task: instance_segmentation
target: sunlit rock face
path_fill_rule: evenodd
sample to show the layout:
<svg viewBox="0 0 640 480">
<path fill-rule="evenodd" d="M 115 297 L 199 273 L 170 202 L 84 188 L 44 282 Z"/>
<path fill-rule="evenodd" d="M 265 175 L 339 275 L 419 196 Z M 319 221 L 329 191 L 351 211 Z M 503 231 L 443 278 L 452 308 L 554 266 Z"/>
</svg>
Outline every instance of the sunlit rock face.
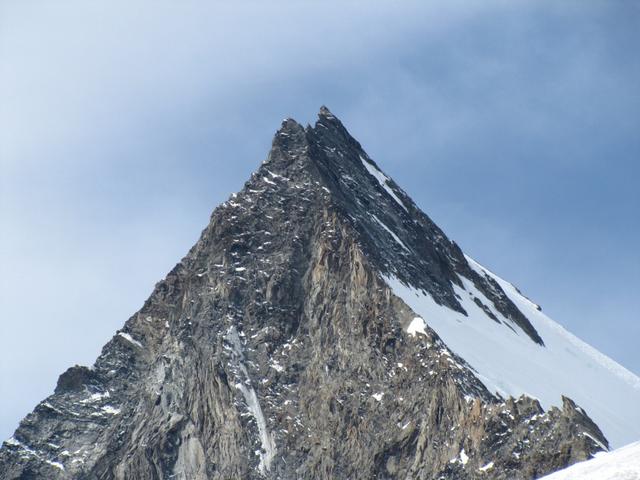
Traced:
<svg viewBox="0 0 640 480">
<path fill-rule="evenodd" d="M 532 479 L 584 459 L 609 446 L 604 435 L 583 409 L 558 392 L 557 407 L 545 408 L 535 399 L 509 391 L 496 393 L 487 375 L 447 343 L 434 327 L 435 317 L 502 332 L 545 352 L 547 339 L 496 278 L 471 261 L 366 154 L 336 117 L 323 106 L 315 126 L 304 127 L 290 119 L 284 121 L 265 160 L 240 191 L 216 209 L 196 245 L 155 288 L 143 306 L 105 346 L 92 368 L 74 366 L 61 375 L 55 393 L 38 405 L 0 450 L 0 479 L 308 479 L 363 478 Z M 405 297 L 406 290 L 433 302 L 427 314 Z"/>
</svg>

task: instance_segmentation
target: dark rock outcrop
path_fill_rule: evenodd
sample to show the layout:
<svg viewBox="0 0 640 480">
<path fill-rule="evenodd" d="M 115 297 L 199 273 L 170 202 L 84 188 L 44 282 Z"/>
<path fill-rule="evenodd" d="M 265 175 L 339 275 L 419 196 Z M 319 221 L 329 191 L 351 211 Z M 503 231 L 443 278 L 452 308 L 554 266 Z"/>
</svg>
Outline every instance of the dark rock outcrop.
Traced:
<svg viewBox="0 0 640 480">
<path fill-rule="evenodd" d="M 148 300 L 105 347 L 92 368 L 72 367 L 60 377 L 56 391 L 22 421 L 13 438 L 0 449 L 0 479 L 210 479 L 255 478 L 290 479 L 367 478 L 530 479 L 586 458 L 606 446 L 606 439 L 584 411 L 565 398 L 563 408 L 545 411 L 532 398 L 502 399 L 489 393 L 466 362 L 450 351 L 433 330 L 412 336 L 405 331 L 415 314 L 390 291 L 382 276 L 387 273 L 432 295 L 439 304 L 463 312 L 452 287 L 462 276 L 471 280 L 499 312 L 543 348 L 543 339 L 496 283 L 473 272 L 462 253 L 395 183 L 380 172 L 335 116 L 323 107 L 315 126 L 306 128 L 287 119 L 275 136 L 269 156 L 240 192 L 215 210 L 199 241 L 156 288 Z"/>
</svg>

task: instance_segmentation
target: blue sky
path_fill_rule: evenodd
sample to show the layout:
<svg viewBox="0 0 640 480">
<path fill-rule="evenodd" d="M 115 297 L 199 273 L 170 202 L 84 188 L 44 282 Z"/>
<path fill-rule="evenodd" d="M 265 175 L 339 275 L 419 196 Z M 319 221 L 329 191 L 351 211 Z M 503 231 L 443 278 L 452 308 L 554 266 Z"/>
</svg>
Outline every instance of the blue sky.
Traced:
<svg viewBox="0 0 640 480">
<path fill-rule="evenodd" d="M 86 2 L 0 2 L 0 260 L 2 264 L 0 343 L 0 437 L 8 438 L 22 416 L 53 390 L 58 375 L 73 363 L 91 364 L 106 341 L 142 304 L 154 286 L 196 241 L 213 208 L 239 187 L 266 156 L 272 136 L 285 116 L 312 123 L 321 104 L 327 104 L 371 155 L 468 254 L 511 281 L 571 331 L 635 372 L 640 373 L 638 294 L 640 287 L 640 161 L 639 113 L 640 109 L 640 4 L 633 2 L 578 1 L 388 2 L 324 2 L 316 7 L 298 2 Z"/>
</svg>

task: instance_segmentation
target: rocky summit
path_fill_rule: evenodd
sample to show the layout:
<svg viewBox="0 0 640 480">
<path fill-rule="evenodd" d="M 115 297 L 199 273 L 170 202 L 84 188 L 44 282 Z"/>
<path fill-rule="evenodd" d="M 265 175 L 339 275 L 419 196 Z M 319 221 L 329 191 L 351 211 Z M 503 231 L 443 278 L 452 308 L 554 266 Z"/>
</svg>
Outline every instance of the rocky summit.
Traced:
<svg viewBox="0 0 640 480">
<path fill-rule="evenodd" d="M 289 118 L 281 124 L 267 158 L 239 192 L 215 209 L 199 240 L 107 344 L 92 367 L 74 366 L 60 376 L 54 393 L 35 407 L 0 451 L 0 479 L 191 479 L 534 479 L 608 449 L 606 436 L 588 415 L 589 409 L 558 393 L 556 406 L 545 406 L 538 399 L 488 389 L 485 373 L 440 335 L 430 317 L 412 307 L 393 285 L 399 285 L 429 299 L 439 311 L 490 332 L 497 329 L 540 352 L 552 351 L 548 339 L 501 281 L 476 265 L 431 221 L 393 180 L 386 176 L 333 114 L 323 106 L 315 126 L 304 127 Z"/>
</svg>

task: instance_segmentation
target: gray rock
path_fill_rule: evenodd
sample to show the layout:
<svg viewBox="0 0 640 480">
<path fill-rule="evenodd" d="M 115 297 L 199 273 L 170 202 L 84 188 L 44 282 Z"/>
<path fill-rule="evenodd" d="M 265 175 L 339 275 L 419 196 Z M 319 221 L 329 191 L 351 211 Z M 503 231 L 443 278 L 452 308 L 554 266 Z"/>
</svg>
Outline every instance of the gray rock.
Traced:
<svg viewBox="0 0 640 480">
<path fill-rule="evenodd" d="M 238 193 L 216 209 L 197 243 L 156 288 L 144 305 L 106 345 L 92 368 L 74 366 L 61 376 L 54 394 L 38 405 L 0 450 L 0 479 L 327 479 L 332 478 L 493 479 L 531 479 L 587 458 L 607 445 L 606 439 L 585 412 L 568 399 L 546 412 L 532 398 L 504 399 L 493 396 L 475 376 L 470 366 L 448 349 L 433 330 L 413 338 L 404 330 L 415 314 L 389 290 L 381 275 L 392 273 L 402 281 L 427 292 L 440 304 L 464 313 L 451 286 L 468 277 L 508 320 L 541 346 L 544 340 L 494 281 L 479 276 L 468 265 L 462 253 L 391 179 L 380 183 L 366 170 L 376 166 L 335 116 L 323 107 L 315 127 L 305 127 L 287 119 L 275 136 L 269 157 Z M 393 227 L 397 241 L 379 222 Z"/>
</svg>

